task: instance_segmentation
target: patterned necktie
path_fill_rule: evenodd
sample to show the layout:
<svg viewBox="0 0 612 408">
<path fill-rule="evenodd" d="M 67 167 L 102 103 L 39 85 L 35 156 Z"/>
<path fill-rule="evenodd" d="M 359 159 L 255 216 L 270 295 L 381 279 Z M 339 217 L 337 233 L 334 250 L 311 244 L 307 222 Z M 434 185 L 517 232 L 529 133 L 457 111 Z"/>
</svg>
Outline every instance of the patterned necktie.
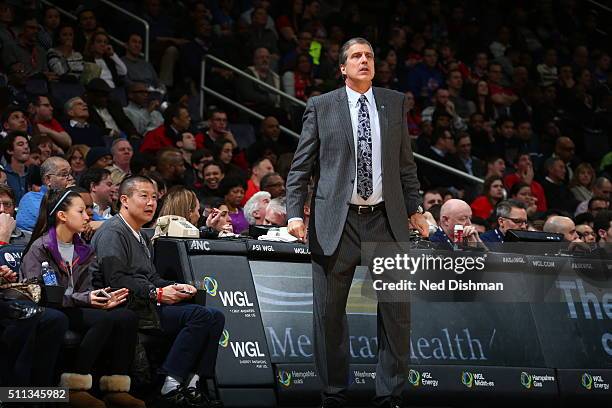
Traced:
<svg viewBox="0 0 612 408">
<path fill-rule="evenodd" d="M 362 199 L 366 200 L 372 195 L 373 191 L 372 158 L 372 138 L 369 113 L 367 106 L 367 100 L 365 95 L 361 95 L 359 99 L 358 121 L 357 154 L 357 193 Z"/>
</svg>

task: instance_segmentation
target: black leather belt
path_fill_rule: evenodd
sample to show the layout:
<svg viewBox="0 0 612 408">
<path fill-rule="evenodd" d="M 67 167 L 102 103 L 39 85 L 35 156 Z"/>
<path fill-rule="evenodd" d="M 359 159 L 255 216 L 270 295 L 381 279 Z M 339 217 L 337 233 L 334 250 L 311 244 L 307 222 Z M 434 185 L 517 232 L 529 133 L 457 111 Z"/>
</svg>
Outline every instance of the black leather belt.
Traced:
<svg viewBox="0 0 612 408">
<path fill-rule="evenodd" d="M 373 205 L 363 205 L 349 204 L 349 209 L 354 211 L 358 213 L 359 215 L 372 213 L 378 210 L 384 210 L 385 206 L 384 202 L 380 202 L 380 203 Z"/>
</svg>

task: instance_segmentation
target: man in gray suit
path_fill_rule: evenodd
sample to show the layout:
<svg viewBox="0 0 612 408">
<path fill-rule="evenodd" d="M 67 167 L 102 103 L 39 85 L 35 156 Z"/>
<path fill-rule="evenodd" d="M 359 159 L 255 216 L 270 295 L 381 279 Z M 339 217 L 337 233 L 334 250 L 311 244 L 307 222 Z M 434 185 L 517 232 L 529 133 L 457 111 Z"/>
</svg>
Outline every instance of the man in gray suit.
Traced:
<svg viewBox="0 0 612 408">
<path fill-rule="evenodd" d="M 303 219 L 303 210 L 310 180 L 314 178 L 314 193 L 310 208 L 309 243 L 312 254 L 314 305 L 315 359 L 318 374 L 323 384 L 323 407 L 340 407 L 345 406 L 349 375 L 349 341 L 346 311 L 347 298 L 356 266 L 363 262 L 361 251 L 361 242 L 407 242 L 409 238 L 408 220 L 426 237 L 428 229 L 422 211 L 416 167 L 410 145 L 406 120 L 407 106 L 403 94 L 380 88 L 372 88 L 374 73 L 374 57 L 372 45 L 364 38 L 353 38 L 343 45 L 340 54 L 340 67 L 346 86 L 326 94 L 309 99 L 304 116 L 302 132 L 287 181 L 287 209 L 289 233 L 304 240 L 306 228 Z M 407 302 L 378 303 L 378 361 L 376 377 L 376 405 L 383 407 L 399 407 L 407 373 L 409 354 L 410 309 Z"/>
</svg>

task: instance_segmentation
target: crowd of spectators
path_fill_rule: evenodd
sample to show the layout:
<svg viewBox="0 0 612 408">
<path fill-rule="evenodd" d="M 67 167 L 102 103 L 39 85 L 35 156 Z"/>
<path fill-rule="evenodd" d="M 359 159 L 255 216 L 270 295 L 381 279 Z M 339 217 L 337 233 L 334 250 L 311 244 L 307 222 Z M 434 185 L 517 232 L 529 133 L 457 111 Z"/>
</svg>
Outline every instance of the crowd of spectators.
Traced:
<svg viewBox="0 0 612 408">
<path fill-rule="evenodd" d="M 472 242 L 503 241 L 507 229 L 528 229 L 562 233 L 568 241 L 607 242 L 612 236 L 608 211 L 612 190 L 612 75 L 609 38 L 598 27 L 599 15 L 572 0 L 496 3 L 473 1 L 389 1 L 383 2 L 316 0 L 190 0 L 179 3 L 159 0 L 124 1 L 120 4 L 149 22 L 149 37 L 125 16 L 90 2 L 56 1 L 78 18 L 74 22 L 54 8 L 35 1 L 0 0 L 0 102 L 2 150 L 0 177 L 0 243 L 28 243 L 51 192 L 75 187 L 90 213 L 79 233 L 84 245 L 94 241 L 110 220 L 116 225 L 126 198 L 120 187 L 126 178 L 144 176 L 153 183 L 155 204 L 152 215 L 139 226 L 153 226 L 158 215 L 179 215 L 215 236 L 249 233 L 249 225 L 286 225 L 285 180 L 298 141 L 280 129 L 285 126 L 299 133 L 303 109 L 247 78 L 209 60 L 205 71 L 206 86 L 264 115 L 259 122 L 207 95 L 204 106 L 198 104 L 202 57 L 208 54 L 221 58 L 251 76 L 302 101 L 343 85 L 338 65 L 341 44 L 351 37 L 364 36 L 375 46 L 376 70 L 374 85 L 404 92 L 407 103 L 406 123 L 393 125 L 408 127 L 414 152 L 483 180 L 482 184 L 417 160 L 426 211 L 436 229 L 432 241 L 448 242 L 456 223 L 468 227 L 463 236 Z M 150 59 L 143 58 L 146 43 Z"/>
</svg>

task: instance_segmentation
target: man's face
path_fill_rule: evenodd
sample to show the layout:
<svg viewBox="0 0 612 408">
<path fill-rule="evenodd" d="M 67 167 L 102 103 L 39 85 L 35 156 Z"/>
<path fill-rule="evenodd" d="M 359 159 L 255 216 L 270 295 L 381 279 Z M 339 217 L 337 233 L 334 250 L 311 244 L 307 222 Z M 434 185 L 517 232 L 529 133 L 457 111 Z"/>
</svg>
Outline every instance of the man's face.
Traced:
<svg viewBox="0 0 612 408">
<path fill-rule="evenodd" d="M 531 140 L 532 134 L 532 128 L 530 123 L 528 122 L 523 122 L 518 125 L 516 133 L 518 138 L 523 141 L 527 141 Z"/>
<path fill-rule="evenodd" d="M 470 125 L 474 131 L 478 132 L 482 131 L 482 130 L 484 126 L 484 118 L 481 114 L 472 115 L 470 119 Z"/>
<path fill-rule="evenodd" d="M 44 19 L 44 24 L 47 28 L 55 30 L 59 25 L 60 21 L 60 15 L 58 10 L 56 9 L 49 9 L 45 12 Z"/>
<path fill-rule="evenodd" d="M 72 104 L 71 109 L 67 113 L 71 119 L 76 119 L 87 120 L 89 117 L 88 106 L 81 98 L 77 98 Z"/>
<path fill-rule="evenodd" d="M 7 131 L 27 131 L 27 117 L 23 112 L 19 111 L 14 111 L 16 112 L 11 113 L 7 119 L 4 125 Z"/>
<path fill-rule="evenodd" d="M 131 101 L 132 101 L 137 105 L 144 108 L 147 104 L 149 96 L 149 92 L 146 85 L 143 83 L 137 83 L 132 86 L 129 91 L 129 97 Z"/>
<path fill-rule="evenodd" d="M 111 191 L 113 184 L 110 175 L 108 175 L 102 179 L 99 184 L 91 184 L 91 192 L 95 197 L 96 203 L 107 206 L 112 203 L 111 196 Z"/>
<path fill-rule="evenodd" d="M 566 169 L 564 163 L 560 160 L 556 160 L 552 165 L 549 170 L 549 177 L 554 180 L 552 181 L 560 182 L 564 180 L 565 178 L 566 173 Z"/>
<path fill-rule="evenodd" d="M 195 137 L 192 133 L 188 132 L 184 132 L 182 135 L 181 144 L 180 148 L 188 152 L 193 152 L 197 149 Z"/>
<path fill-rule="evenodd" d="M 437 53 L 435 50 L 431 49 L 425 49 L 423 59 L 424 62 L 428 67 L 433 68 L 436 66 L 437 62 Z"/>
<path fill-rule="evenodd" d="M 97 24 L 95 14 L 91 11 L 85 11 L 80 14 L 79 19 L 79 23 L 81 27 L 84 31 L 92 31 L 96 28 Z"/>
<path fill-rule="evenodd" d="M 512 229 L 527 230 L 527 213 L 525 209 L 513 207 L 510 212 L 508 217 L 498 217 L 499 229 L 504 235 L 508 230 Z"/>
<path fill-rule="evenodd" d="M 472 148 L 471 139 L 468 137 L 463 137 L 457 142 L 456 149 L 457 147 L 457 152 L 460 156 L 465 157 L 469 157 L 471 154 L 471 146 Z"/>
<path fill-rule="evenodd" d="M 36 105 L 36 113 L 37 121 L 42 122 L 50 121 L 53 116 L 53 107 L 50 102 L 48 98 L 44 96 L 39 97 L 38 105 Z"/>
<path fill-rule="evenodd" d="M 573 159 L 575 151 L 575 145 L 571 139 L 566 139 L 558 143 L 556 151 L 557 155 L 566 163 L 568 163 Z"/>
<path fill-rule="evenodd" d="M 265 48 L 260 48 L 256 50 L 254 57 L 254 65 L 256 69 L 259 69 L 264 70 L 269 68 L 270 58 L 270 52 Z"/>
<path fill-rule="evenodd" d="M 253 217 L 254 217 L 256 221 L 256 225 L 264 225 L 265 221 L 266 209 L 270 201 L 270 199 L 266 197 L 259 200 L 257 203 L 256 209 L 253 212 Z"/>
<path fill-rule="evenodd" d="M 520 156 L 516 165 L 517 170 L 518 172 L 522 172 L 526 171 L 529 167 L 532 167 L 532 162 L 530 156 L 526 154 Z"/>
<path fill-rule="evenodd" d="M 612 220 L 609 224 L 609 225 L 607 230 L 601 229 L 600 229 L 596 232 L 599 236 L 601 241 L 607 243 L 612 243 Z"/>
<path fill-rule="evenodd" d="M 138 35 L 133 34 L 130 37 L 127 44 L 127 50 L 131 55 L 135 57 L 139 56 L 142 50 L 142 38 Z"/>
<path fill-rule="evenodd" d="M 272 164 L 269 159 L 265 159 L 260 162 L 258 166 L 254 167 L 253 172 L 257 179 L 260 180 L 266 174 L 274 172 L 274 168 Z"/>
<path fill-rule="evenodd" d="M 454 149 L 454 142 L 452 134 L 448 131 L 444 131 L 443 135 L 440 138 L 437 144 L 435 145 L 445 152 L 452 152 Z"/>
<path fill-rule="evenodd" d="M 15 213 L 15 206 L 13 201 L 9 195 L 5 194 L 0 194 L 0 214 L 8 214 L 12 217 L 14 217 Z"/>
<path fill-rule="evenodd" d="M 340 47 L 339 45 L 334 43 L 327 47 L 326 54 L 327 54 L 329 59 L 333 62 L 337 62 L 339 58 L 339 53 Z"/>
<path fill-rule="evenodd" d="M 185 173 L 186 169 L 182 155 L 178 152 L 177 152 L 173 154 L 172 163 L 174 179 L 177 180 L 183 177 L 184 173 Z"/>
<path fill-rule="evenodd" d="M 51 156 L 52 150 L 52 144 L 51 142 L 47 142 L 45 143 L 41 143 L 37 146 L 41 154 L 41 161 L 45 162 L 44 161 Z"/>
<path fill-rule="evenodd" d="M 227 129 L 228 120 L 227 118 L 227 114 L 223 112 L 217 112 L 212 115 L 210 122 L 210 129 L 215 133 L 224 133 Z"/>
<path fill-rule="evenodd" d="M 83 200 L 85 207 L 86 212 L 90 220 L 93 218 L 93 200 L 90 193 L 86 192 L 82 192 L 84 193 L 79 193 L 79 194 Z"/>
<path fill-rule="evenodd" d="M 505 170 L 505 164 L 504 160 L 500 158 L 496 160 L 488 165 L 489 169 L 488 169 L 490 173 L 498 176 L 502 176 L 503 177 Z"/>
<path fill-rule="evenodd" d="M 605 197 L 609 200 L 610 200 L 612 191 L 612 183 L 608 180 L 607 180 L 602 183 L 601 187 L 593 186 L 593 191 L 595 196 L 600 196 Z"/>
<path fill-rule="evenodd" d="M 223 146 L 219 152 L 219 160 L 223 163 L 228 164 L 231 162 L 233 155 L 233 147 L 232 143 L 228 142 L 223 144 Z"/>
<path fill-rule="evenodd" d="M 502 68 L 501 66 L 496 64 L 492 64 L 489 69 L 488 73 L 488 77 L 491 82 L 496 83 L 496 84 L 500 82 L 502 77 Z"/>
<path fill-rule="evenodd" d="M 24 163 L 28 160 L 30 155 L 30 151 L 29 144 L 26 138 L 21 136 L 19 136 L 14 139 L 12 151 L 7 151 L 16 161 L 20 163 Z"/>
<path fill-rule="evenodd" d="M 443 203 L 443 199 L 441 195 L 442 194 L 429 192 L 425 194 L 423 200 L 423 207 L 425 210 L 429 210 L 432 206 L 436 205 L 441 204 Z"/>
<path fill-rule="evenodd" d="M 511 139 L 514 135 L 514 131 L 515 131 L 514 127 L 514 123 L 511 121 L 504 121 L 499 128 L 500 135 L 505 139 Z"/>
<path fill-rule="evenodd" d="M 436 102 L 438 105 L 445 106 L 448 104 L 450 95 L 449 96 L 449 91 L 445 89 L 438 89 L 436 93 Z"/>
<path fill-rule="evenodd" d="M 446 215 L 441 217 L 442 228 L 447 235 L 451 237 L 454 231 L 454 226 L 457 225 L 467 226 L 471 225 L 471 220 L 472 212 L 470 207 L 467 205 L 453 211 Z"/>
<path fill-rule="evenodd" d="M 353 44 L 347 51 L 347 59 L 344 65 L 340 67 L 341 71 L 346 77 L 347 84 L 351 84 L 357 87 L 362 87 L 370 84 L 375 75 L 374 58 L 373 50 L 366 44 Z"/>
<path fill-rule="evenodd" d="M 599 212 L 603 210 L 607 210 L 609 208 L 609 204 L 607 201 L 601 200 L 596 200 L 592 201 L 589 207 L 589 211 L 595 218 Z"/>
<path fill-rule="evenodd" d="M 270 206 L 267 206 L 265 214 L 265 218 L 264 223 L 266 225 L 275 225 L 282 226 L 286 225 L 287 221 L 285 216 L 271 209 Z"/>
<path fill-rule="evenodd" d="M 43 181 L 45 182 L 50 189 L 65 189 L 73 180 L 71 174 L 71 170 L 70 166 L 68 162 L 62 159 L 55 167 L 52 172 L 46 175 Z"/>
<path fill-rule="evenodd" d="M 29 19 L 24 22 L 23 27 L 22 37 L 27 44 L 33 45 L 36 41 L 39 29 L 39 25 L 35 19 Z"/>
<path fill-rule="evenodd" d="M 157 206 L 157 193 L 153 184 L 146 182 L 135 183 L 135 187 L 130 196 L 124 195 L 120 196 L 121 204 L 122 204 L 121 213 L 125 213 L 129 214 L 130 218 L 135 221 L 139 226 L 143 226 L 153 219 Z"/>
<path fill-rule="evenodd" d="M 173 123 L 175 128 L 179 131 L 184 131 L 188 129 L 189 129 L 191 123 L 191 118 L 187 109 L 181 108 L 178 112 L 178 116 L 173 118 Z"/>
<path fill-rule="evenodd" d="M 460 90 L 461 89 L 463 84 L 463 80 L 460 72 L 454 71 L 449 75 L 448 82 L 448 87 L 456 90 Z"/>
<path fill-rule="evenodd" d="M 267 138 L 273 141 L 277 141 L 279 137 L 280 133 L 280 127 L 279 123 L 277 119 L 273 117 L 268 117 L 263 121 L 262 126 L 262 135 Z"/>
<path fill-rule="evenodd" d="M 265 191 L 268 191 L 271 195 L 273 199 L 278 197 L 285 196 L 285 183 L 283 179 L 280 175 L 270 177 L 268 181 L 268 185 L 266 187 Z"/>
<path fill-rule="evenodd" d="M 302 52 L 306 52 L 310 49 L 310 45 L 312 41 L 313 38 L 311 33 L 309 32 L 301 32 L 298 37 L 298 46 L 301 50 Z"/>
<path fill-rule="evenodd" d="M 266 10 L 263 8 L 259 8 L 255 9 L 252 15 L 252 24 L 259 27 L 263 27 L 266 25 L 268 16 Z"/>
<path fill-rule="evenodd" d="M 129 165 L 130 161 L 133 156 L 133 149 L 129 142 L 125 140 L 121 140 L 115 144 L 114 148 L 113 161 L 118 165 L 122 166 Z"/>
<path fill-rule="evenodd" d="M 561 221 L 561 228 L 560 230 L 564 237 L 564 240 L 571 242 L 577 240 L 579 237 L 576 230 L 576 227 L 573 221 L 569 219 L 565 219 Z"/>
</svg>

